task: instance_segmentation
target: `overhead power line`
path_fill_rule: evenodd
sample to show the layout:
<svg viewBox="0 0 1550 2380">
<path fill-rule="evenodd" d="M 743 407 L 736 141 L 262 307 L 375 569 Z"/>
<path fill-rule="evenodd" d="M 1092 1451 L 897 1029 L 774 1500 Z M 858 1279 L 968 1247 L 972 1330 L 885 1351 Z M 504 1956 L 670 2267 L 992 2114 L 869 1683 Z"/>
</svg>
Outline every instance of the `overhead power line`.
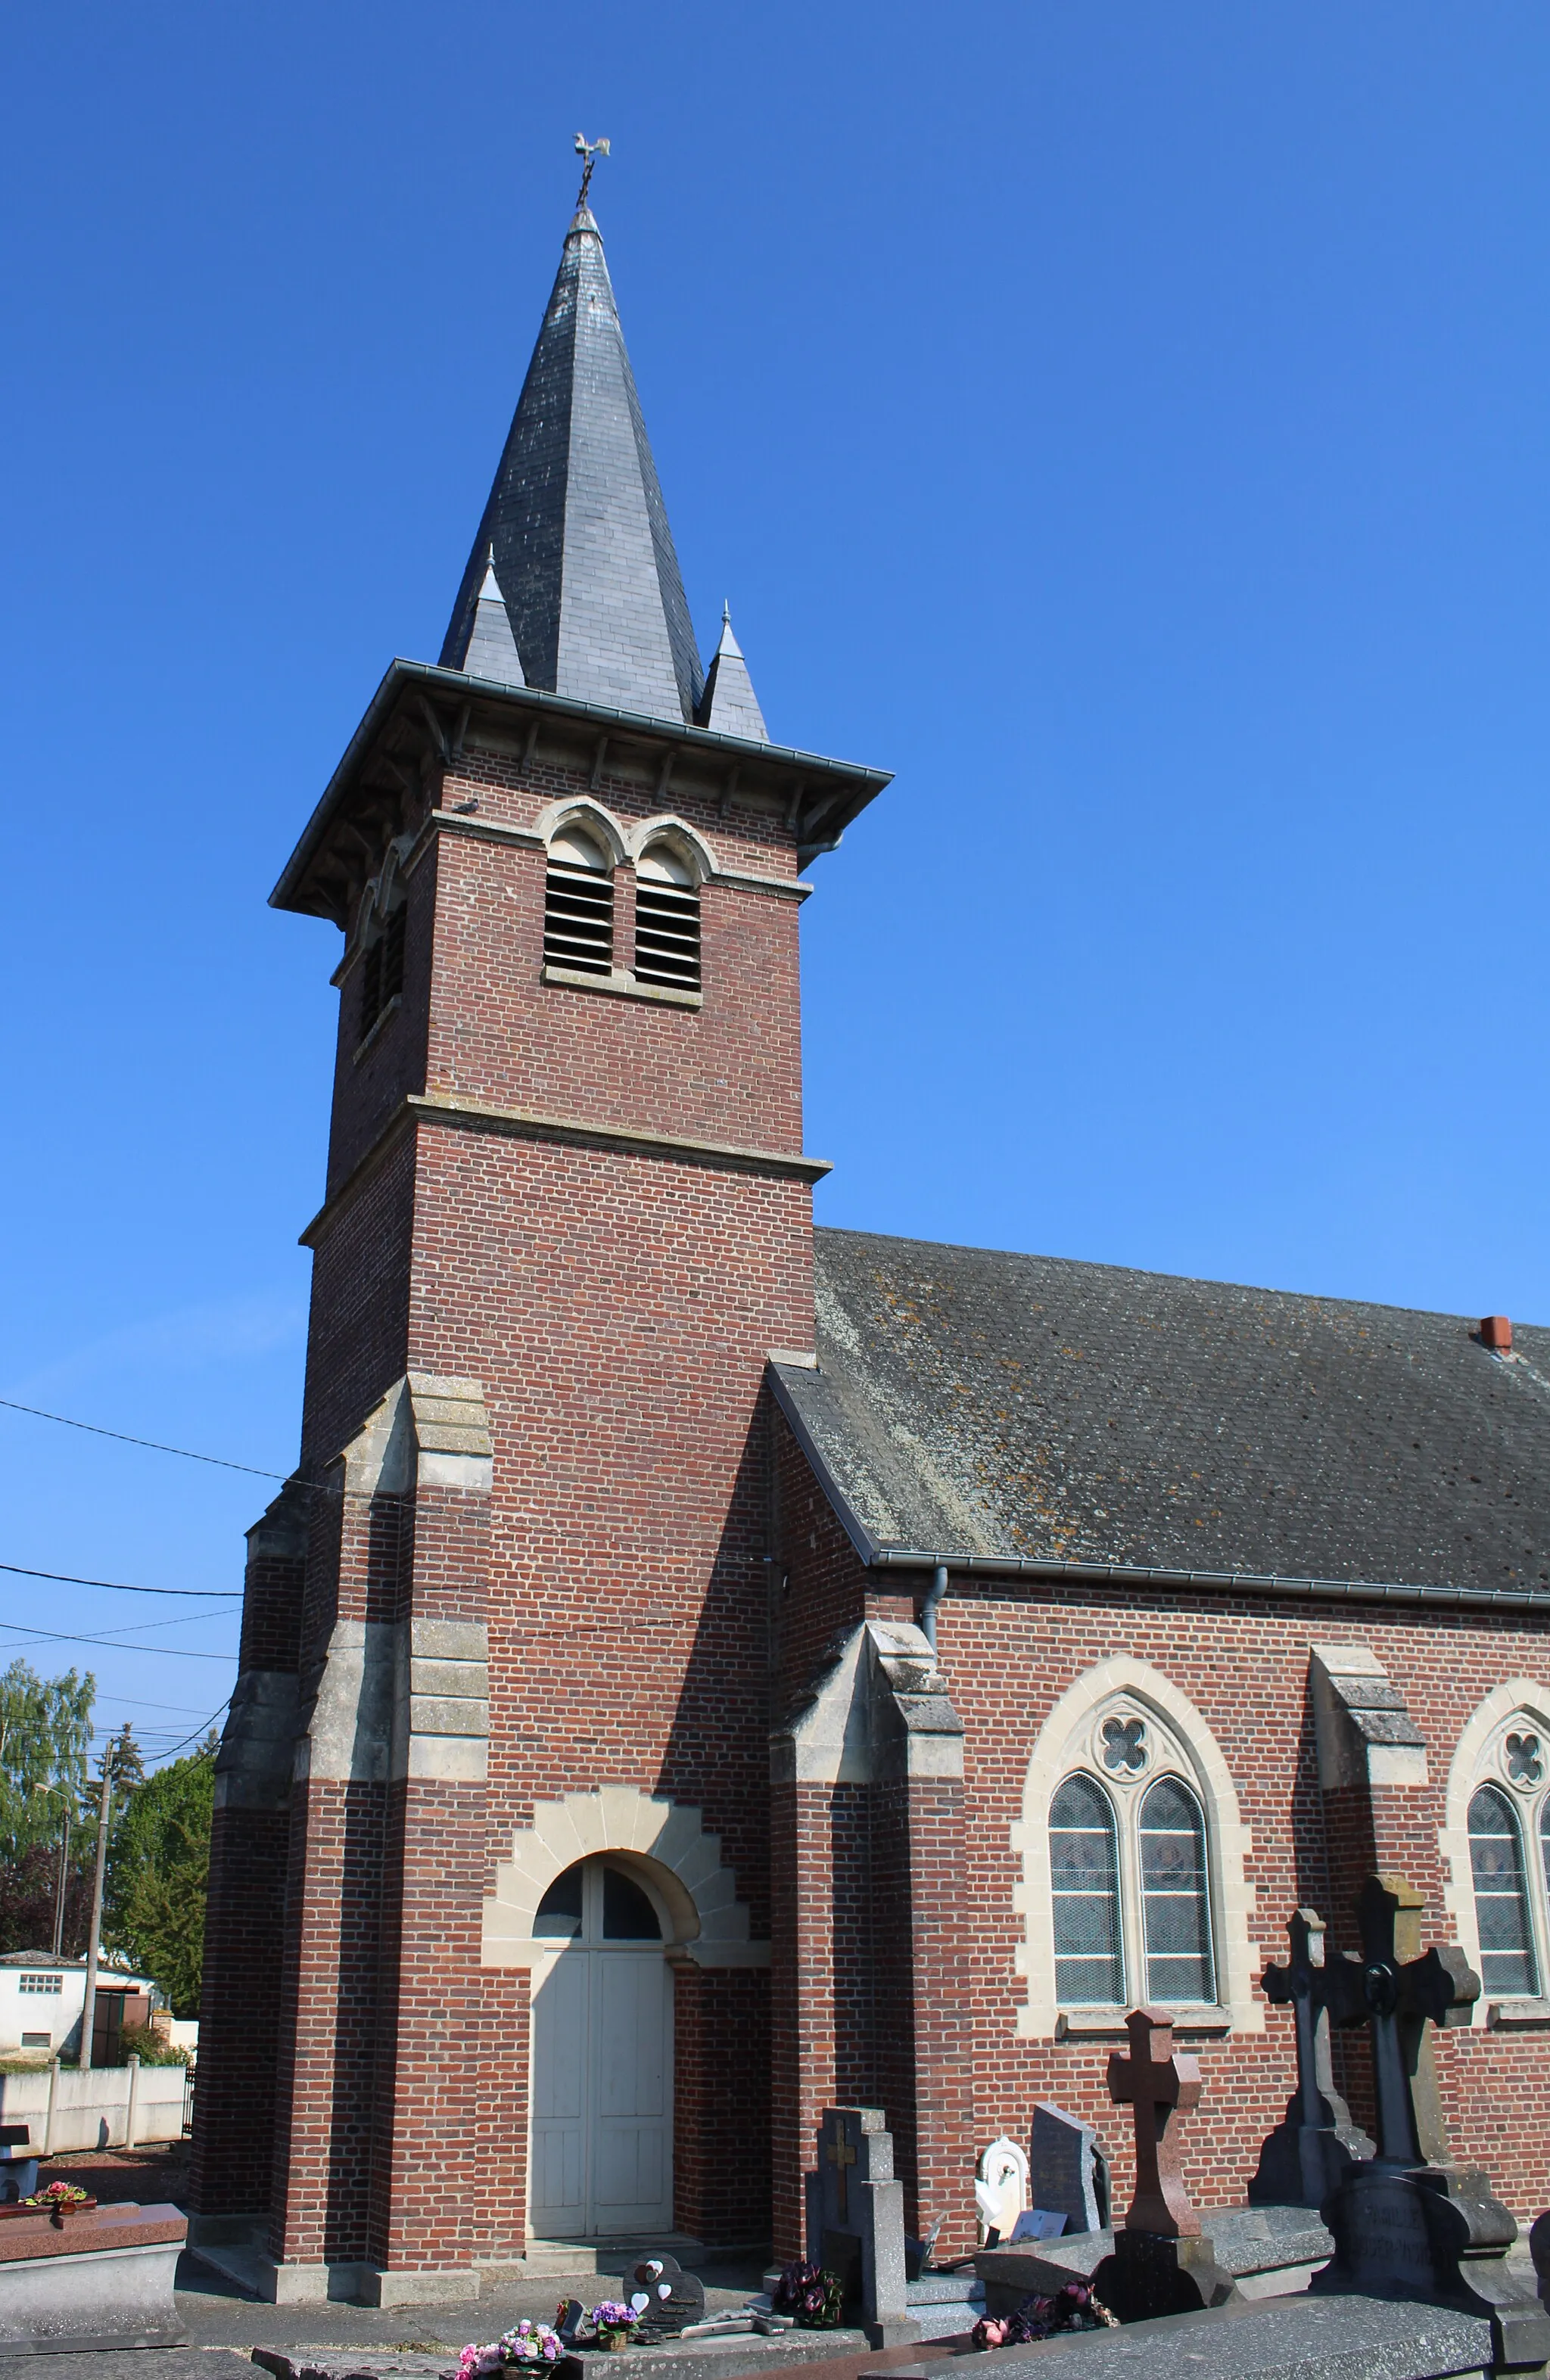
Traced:
<svg viewBox="0 0 1550 2380">
<path fill-rule="evenodd" d="M 287 1475 L 157 1441 L 153 1441 L 33 1407 L 17 1401 L 0 1398 L 0 1406 L 61 1425 L 152 1451 L 156 1451 L 253 1475 L 284 1482 Z"/>
<path fill-rule="evenodd" d="M 74 1584 L 111 1591 L 166 1597 L 182 1597 L 207 1599 L 241 1599 L 241 1590 L 197 1590 L 134 1585 L 54 1572 L 0 1561 L 0 1572 L 59 1583 Z"/>
<path fill-rule="evenodd" d="M 96 1645 L 110 1649 L 153 1654 L 158 1657 L 234 1661 L 238 1658 L 237 1653 L 197 1652 L 187 1648 L 165 1646 L 156 1647 L 125 1643 L 121 1638 L 40 1629 L 26 1623 L 5 1622 L 0 1624 L 11 1635 Z"/>
</svg>

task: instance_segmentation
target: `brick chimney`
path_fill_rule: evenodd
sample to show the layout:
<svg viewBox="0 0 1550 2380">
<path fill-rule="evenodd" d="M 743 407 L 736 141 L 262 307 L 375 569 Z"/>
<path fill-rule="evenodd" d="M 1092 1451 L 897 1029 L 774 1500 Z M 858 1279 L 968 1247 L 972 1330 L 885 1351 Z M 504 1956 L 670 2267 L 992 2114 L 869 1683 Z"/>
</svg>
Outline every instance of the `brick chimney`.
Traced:
<svg viewBox="0 0 1550 2380">
<path fill-rule="evenodd" d="M 1482 1318 L 1479 1327 L 1480 1337 L 1484 1346 L 1497 1353 L 1510 1353 L 1512 1346 L 1512 1324 L 1506 1316 L 1490 1316 Z"/>
</svg>

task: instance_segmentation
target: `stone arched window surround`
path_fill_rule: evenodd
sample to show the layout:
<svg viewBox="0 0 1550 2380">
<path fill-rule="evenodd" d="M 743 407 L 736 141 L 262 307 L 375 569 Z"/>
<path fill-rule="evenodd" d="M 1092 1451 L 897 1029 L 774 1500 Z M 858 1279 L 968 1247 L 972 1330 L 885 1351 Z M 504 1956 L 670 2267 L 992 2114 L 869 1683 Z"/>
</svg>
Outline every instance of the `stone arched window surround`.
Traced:
<svg viewBox="0 0 1550 2380">
<path fill-rule="evenodd" d="M 698 832 L 676 815 L 665 814 L 630 828 L 628 836 L 629 855 L 637 864 L 649 846 L 659 842 L 668 844 L 686 865 L 696 886 L 702 885 L 718 874 L 718 862 L 710 845 Z"/>
<path fill-rule="evenodd" d="M 573 825 L 589 828 L 603 847 L 613 868 L 625 864 L 632 858 L 625 828 L 604 806 L 587 796 L 568 796 L 548 806 L 541 814 L 536 828 L 547 846 L 563 827 Z"/>
<path fill-rule="evenodd" d="M 1013 1895 L 1023 1926 L 1014 1969 L 1025 1980 L 1026 2000 L 1017 2010 L 1017 2033 L 1024 2038 L 1051 2038 L 1081 2026 L 1064 2018 L 1056 1998 L 1048 1818 L 1052 1799 L 1062 1779 L 1078 1767 L 1097 1777 L 1087 1751 L 1094 1722 L 1103 1706 L 1119 1695 L 1153 1715 L 1175 1738 L 1186 1758 L 1186 1779 L 1199 1797 L 1205 1816 L 1217 1998 L 1216 2009 L 1180 2012 L 1179 2030 L 1263 2030 L 1263 2006 L 1252 1988 L 1261 1960 L 1260 1946 L 1250 1939 L 1256 1893 L 1245 1877 L 1243 1862 L 1252 1844 L 1225 1759 L 1210 1729 L 1187 1697 L 1150 1663 L 1118 1656 L 1082 1674 L 1056 1702 L 1036 1740 L 1024 1781 L 1021 1818 L 1011 1828 L 1012 1848 L 1020 1857 L 1021 1879 Z"/>
<path fill-rule="evenodd" d="M 659 1909 L 670 1953 L 705 1966 L 763 1965 L 770 1960 L 770 1944 L 749 1939 L 749 1911 L 737 1898 L 735 1874 L 721 1863 L 719 1836 L 704 1831 L 699 1809 L 621 1786 L 612 1785 L 536 1804 L 531 1824 L 514 1832 L 510 1860 L 497 1863 L 494 1888 L 484 1903 L 481 1963 L 494 1967 L 536 1967 L 563 1951 L 565 1937 L 533 1937 L 533 1923 L 542 1896 L 559 1875 L 580 1859 L 606 1852 L 637 1876 Z"/>
<path fill-rule="evenodd" d="M 1452 1919 L 1456 1939 L 1477 1973 L 1480 1970 L 1480 1947 L 1469 1836 L 1469 1804 L 1477 1787 L 1484 1781 L 1505 1781 L 1492 1756 L 1515 1718 L 1537 1733 L 1550 1752 L 1550 1684 L 1521 1676 L 1500 1683 L 1480 1705 L 1462 1731 L 1450 1766 L 1439 1845 L 1445 1869 L 1444 1905 Z M 1537 1825 L 1538 1809 L 1546 1790 L 1542 1786 L 1530 1801 L 1509 1791 L 1518 1812 L 1525 1860 L 1525 1880 L 1534 1934 L 1542 1998 L 1532 2000 L 1501 2001 L 1483 1991 L 1472 2010 L 1471 2023 L 1477 2027 L 1519 2021 L 1544 2022 L 1550 2016 L 1550 1894 L 1546 1890 Z"/>
<path fill-rule="evenodd" d="M 403 836 L 389 844 L 380 868 L 367 883 L 357 910 L 354 928 L 343 959 L 332 980 L 336 984 L 383 929 L 387 918 L 407 902 L 406 859 L 413 838 Z"/>
</svg>

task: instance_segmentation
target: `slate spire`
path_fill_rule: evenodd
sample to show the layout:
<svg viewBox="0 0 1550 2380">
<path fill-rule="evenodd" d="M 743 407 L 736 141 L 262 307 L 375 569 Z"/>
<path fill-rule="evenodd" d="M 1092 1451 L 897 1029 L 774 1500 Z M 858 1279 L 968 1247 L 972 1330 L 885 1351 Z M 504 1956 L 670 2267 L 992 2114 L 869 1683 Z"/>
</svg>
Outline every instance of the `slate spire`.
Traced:
<svg viewBox="0 0 1550 2380">
<path fill-rule="evenodd" d="M 697 718 L 698 723 L 723 733 L 757 741 L 769 741 L 767 731 L 744 658 L 730 626 L 729 607 L 724 604 L 722 634 L 708 673 Z"/>
<path fill-rule="evenodd" d="M 488 503 L 477 532 L 441 655 L 443 666 L 460 667 L 471 648 L 488 565 L 498 582 L 526 685 L 665 720 L 694 720 L 702 684 L 682 582 L 596 222 L 584 203 L 570 224 L 555 281 Z"/>
<path fill-rule="evenodd" d="M 501 685 L 523 686 L 526 683 L 506 602 L 496 576 L 493 553 L 488 558 L 465 651 L 456 665 L 468 674 Z"/>
</svg>

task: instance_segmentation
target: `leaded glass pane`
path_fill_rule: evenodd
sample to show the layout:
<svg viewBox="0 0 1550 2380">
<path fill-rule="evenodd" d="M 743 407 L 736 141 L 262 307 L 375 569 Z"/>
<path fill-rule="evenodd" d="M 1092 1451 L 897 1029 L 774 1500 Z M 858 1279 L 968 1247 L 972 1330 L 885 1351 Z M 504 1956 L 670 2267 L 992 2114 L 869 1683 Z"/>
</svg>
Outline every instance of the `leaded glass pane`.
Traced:
<svg viewBox="0 0 1550 2380">
<path fill-rule="evenodd" d="M 1193 1795 L 1176 1779 L 1167 1778 L 1152 1787 L 1141 1807 L 1139 1829 L 1149 1998 L 1163 2005 L 1210 2001 L 1215 1997 L 1210 1946 L 1209 1905 L 1203 1819 Z"/>
<path fill-rule="evenodd" d="M 1118 2005 L 1124 1998 L 1115 1815 L 1106 1796 L 1093 1781 L 1077 1775 L 1065 1780 L 1055 1796 L 1049 1813 L 1056 1996 L 1062 2005 Z"/>
<path fill-rule="evenodd" d="M 1538 1990 L 1528 1912 L 1521 1844 L 1517 1817 L 1504 1794 L 1493 1786 L 1483 1786 L 1472 1796 L 1469 1812 L 1470 1841 L 1483 1981 L 1486 1992 L 1513 1997 L 1532 1997 Z"/>
</svg>

